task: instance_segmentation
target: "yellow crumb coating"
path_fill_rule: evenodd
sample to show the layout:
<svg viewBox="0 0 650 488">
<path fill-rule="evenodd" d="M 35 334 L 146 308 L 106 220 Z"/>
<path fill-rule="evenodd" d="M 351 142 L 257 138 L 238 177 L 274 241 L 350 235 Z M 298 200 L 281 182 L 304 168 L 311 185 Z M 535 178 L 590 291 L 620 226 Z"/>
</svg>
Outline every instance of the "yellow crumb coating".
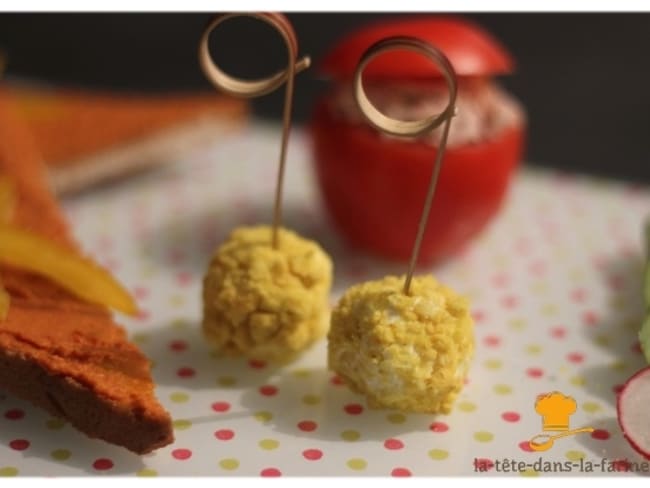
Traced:
<svg viewBox="0 0 650 488">
<path fill-rule="evenodd" d="M 285 229 L 279 229 L 277 250 L 272 245 L 272 229 L 268 226 L 236 228 L 213 255 L 203 282 L 203 330 L 206 337 L 215 348 L 227 354 L 283 363 L 290 361 L 324 335 L 329 325 L 329 296 L 332 280 L 332 261 L 319 245 Z"/>
<path fill-rule="evenodd" d="M 407 412 L 448 413 L 462 387 L 474 350 L 473 322 L 467 300 L 429 276 L 413 277 L 409 295 L 403 293 L 404 277 L 389 276 L 380 280 L 363 283 L 349 289 L 332 311 L 331 326 L 328 336 L 328 364 L 353 390 L 366 396 L 370 407 L 395 409 Z"/>
</svg>

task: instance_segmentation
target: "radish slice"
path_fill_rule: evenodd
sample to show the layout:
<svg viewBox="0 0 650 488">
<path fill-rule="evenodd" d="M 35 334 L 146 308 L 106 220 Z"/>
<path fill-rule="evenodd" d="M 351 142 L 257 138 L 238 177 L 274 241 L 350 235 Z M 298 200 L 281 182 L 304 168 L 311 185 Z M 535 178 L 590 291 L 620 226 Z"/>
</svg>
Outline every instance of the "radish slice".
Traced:
<svg viewBox="0 0 650 488">
<path fill-rule="evenodd" d="M 617 406 L 618 421 L 625 437 L 632 447 L 646 459 L 650 459 L 650 410 L 647 408 L 650 403 L 650 367 L 646 367 L 635 374 L 626 382 L 618 397 Z"/>
</svg>

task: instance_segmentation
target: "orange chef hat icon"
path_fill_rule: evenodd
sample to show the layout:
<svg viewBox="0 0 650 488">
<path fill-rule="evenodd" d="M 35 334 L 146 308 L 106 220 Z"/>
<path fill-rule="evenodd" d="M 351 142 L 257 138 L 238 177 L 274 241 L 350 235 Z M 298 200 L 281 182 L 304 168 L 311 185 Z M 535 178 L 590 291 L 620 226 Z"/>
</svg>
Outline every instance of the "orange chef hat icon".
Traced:
<svg viewBox="0 0 650 488">
<path fill-rule="evenodd" d="M 555 390 L 554 392 L 538 396 L 535 405 L 535 411 L 542 416 L 542 425 L 544 431 L 564 431 L 569 429 L 569 416 L 575 412 L 577 407 L 577 403 L 572 397 L 565 395 Z"/>
</svg>

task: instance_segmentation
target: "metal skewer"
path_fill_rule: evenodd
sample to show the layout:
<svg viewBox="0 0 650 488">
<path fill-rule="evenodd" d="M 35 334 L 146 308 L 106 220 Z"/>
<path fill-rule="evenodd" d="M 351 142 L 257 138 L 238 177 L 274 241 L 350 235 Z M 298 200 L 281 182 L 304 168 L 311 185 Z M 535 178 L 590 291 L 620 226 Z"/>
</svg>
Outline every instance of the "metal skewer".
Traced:
<svg viewBox="0 0 650 488">
<path fill-rule="evenodd" d="M 217 15 L 209 23 L 202 35 L 199 46 L 199 61 L 205 75 L 217 89 L 234 96 L 245 98 L 251 98 L 266 95 L 286 82 L 283 116 L 283 127 L 275 193 L 273 217 L 272 244 L 275 249 L 278 245 L 278 230 L 282 223 L 282 199 L 288 142 L 291 125 L 291 114 L 292 110 L 295 75 L 309 67 L 311 62 L 308 55 L 297 61 L 298 46 L 295 33 L 289 21 L 284 15 L 277 13 L 234 13 Z M 286 45 L 288 53 L 288 59 L 287 68 L 266 78 L 251 81 L 229 76 L 215 65 L 210 53 L 208 44 L 210 33 L 223 22 L 229 19 L 243 16 L 252 17 L 270 24 L 274 29 L 280 33 Z"/>
<path fill-rule="evenodd" d="M 386 38 L 375 43 L 364 52 L 356 68 L 354 78 L 354 89 L 355 99 L 360 110 L 370 125 L 376 129 L 389 135 L 417 137 L 429 132 L 444 123 L 442 135 L 436 155 L 433 169 L 408 267 L 404 288 L 404 293 L 408 295 L 410 291 L 410 286 L 419 255 L 422 241 L 427 224 L 441 168 L 452 119 L 456 113 L 457 81 L 455 72 L 450 62 L 442 52 L 432 45 L 417 38 L 399 36 Z M 447 83 L 449 94 L 449 100 L 445 109 L 439 114 L 415 121 L 406 121 L 390 118 L 378 110 L 367 97 L 363 85 L 363 71 L 370 61 L 381 54 L 393 50 L 407 50 L 416 52 L 427 57 L 439 67 Z"/>
</svg>

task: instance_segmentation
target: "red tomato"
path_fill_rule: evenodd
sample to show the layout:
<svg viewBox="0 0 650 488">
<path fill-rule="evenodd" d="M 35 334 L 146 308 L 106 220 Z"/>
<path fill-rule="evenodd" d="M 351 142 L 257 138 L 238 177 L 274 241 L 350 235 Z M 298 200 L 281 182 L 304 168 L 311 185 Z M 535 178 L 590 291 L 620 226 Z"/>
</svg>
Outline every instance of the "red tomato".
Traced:
<svg viewBox="0 0 650 488">
<path fill-rule="evenodd" d="M 375 42 L 386 37 L 404 35 L 416 37 L 435 45 L 449 58 L 458 76 L 487 76 L 512 73 L 514 63 L 507 51 L 492 37 L 473 23 L 453 17 L 435 17 L 422 15 L 417 17 L 407 18 L 377 23 L 352 33 L 342 39 L 325 57 L 319 67 L 322 72 L 337 80 L 352 79 L 357 64 L 363 52 Z M 439 75 L 437 68 L 426 58 L 415 53 L 397 51 L 384 54 L 371 62 L 364 72 L 364 79 L 393 78 L 397 79 L 414 78 L 424 78 Z"/>
<path fill-rule="evenodd" d="M 318 183 L 327 209 L 337 227 L 350 243 L 364 250 L 396 260 L 405 261 L 410 257 L 435 159 L 437 148 L 422 141 L 406 141 L 382 136 L 369 126 L 356 124 L 339 117 L 333 117 L 327 105 L 328 94 L 317 103 L 310 128 Z M 497 212 L 506 194 L 511 177 L 521 158 L 525 139 L 524 124 L 506 129 L 497 136 L 484 142 L 447 149 L 420 254 L 420 263 L 429 263 L 450 257 L 477 235 Z M 357 61 L 365 49 L 384 36 L 395 35 L 419 36 L 441 48 L 458 72 L 460 84 L 489 75 L 508 71 L 513 66 L 510 58 L 500 46 L 474 25 L 455 19 L 431 17 L 372 26 L 349 36 L 325 57 L 324 70 L 338 81 L 349 83 Z M 377 58 L 377 63 L 369 65 L 365 77 L 409 79 L 432 77 L 432 64 L 426 59 L 417 55 L 412 62 L 403 62 L 402 52 L 396 51 Z"/>
</svg>

